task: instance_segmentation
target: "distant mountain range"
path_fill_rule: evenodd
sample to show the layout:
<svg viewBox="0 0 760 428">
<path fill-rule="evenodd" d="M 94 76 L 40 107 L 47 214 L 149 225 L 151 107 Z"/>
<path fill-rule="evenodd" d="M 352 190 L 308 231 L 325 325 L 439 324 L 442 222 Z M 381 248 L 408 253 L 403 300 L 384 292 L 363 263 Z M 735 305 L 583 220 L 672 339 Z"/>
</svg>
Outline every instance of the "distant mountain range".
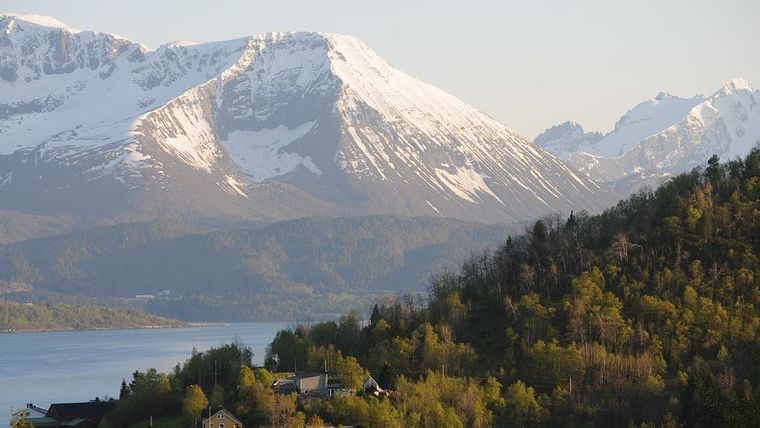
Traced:
<svg viewBox="0 0 760 428">
<path fill-rule="evenodd" d="M 39 215 L 51 214 L 113 222 L 147 220 L 159 217 L 214 218 L 273 221 L 313 215 L 351 215 L 384 214 L 445 217 L 492 223 L 506 223 L 531 219 L 547 213 L 580 210 L 598 211 L 617 201 L 617 196 L 488 116 L 448 94 L 394 68 L 355 37 L 324 33 L 268 33 L 229 41 L 197 44 L 173 41 L 154 50 L 112 34 L 75 30 L 50 17 L 0 14 L 0 208 Z"/>
<path fill-rule="evenodd" d="M 752 147 L 760 143 L 760 91 L 753 88 L 749 82 L 741 79 L 734 79 L 708 97 L 681 98 L 663 93 L 639 104 L 625 114 L 616 124 L 614 130 L 606 134 L 586 133 L 580 124 L 568 122 L 550 128 L 534 139 L 534 143 L 550 151 L 594 180 L 606 183 L 622 194 L 629 194 L 647 186 L 655 187 L 668 177 L 705 164 L 713 154 L 728 160 L 747 154 Z"/>
</svg>

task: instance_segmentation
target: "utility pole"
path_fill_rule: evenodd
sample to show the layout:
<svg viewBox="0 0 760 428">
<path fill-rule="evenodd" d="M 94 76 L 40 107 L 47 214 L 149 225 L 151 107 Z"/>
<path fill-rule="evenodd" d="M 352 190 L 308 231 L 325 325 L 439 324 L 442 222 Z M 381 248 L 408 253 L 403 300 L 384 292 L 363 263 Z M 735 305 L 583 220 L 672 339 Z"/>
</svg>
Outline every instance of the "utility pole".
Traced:
<svg viewBox="0 0 760 428">
<path fill-rule="evenodd" d="M 327 360 L 324 360 L 324 386 L 323 384 L 324 390 L 322 391 L 327 391 L 328 395 L 329 393 L 329 388 L 328 390 L 329 381 L 328 376 L 329 378 L 328 369 Z"/>
</svg>

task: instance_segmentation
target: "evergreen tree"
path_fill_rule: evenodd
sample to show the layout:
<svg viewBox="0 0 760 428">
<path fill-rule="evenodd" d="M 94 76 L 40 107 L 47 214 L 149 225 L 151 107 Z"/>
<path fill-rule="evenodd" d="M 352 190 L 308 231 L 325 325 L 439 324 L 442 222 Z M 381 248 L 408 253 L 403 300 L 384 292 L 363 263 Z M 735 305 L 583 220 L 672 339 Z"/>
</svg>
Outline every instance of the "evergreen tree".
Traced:
<svg viewBox="0 0 760 428">
<path fill-rule="evenodd" d="M 373 326 L 382 319 L 382 315 L 381 314 L 377 303 L 376 303 L 373 308 L 370 318 L 370 324 Z"/>
<path fill-rule="evenodd" d="M 124 400 L 130 397 L 130 391 L 125 380 L 126 379 L 123 379 L 121 385 L 119 395 L 119 400 Z"/>
<path fill-rule="evenodd" d="M 395 389 L 395 378 L 392 367 L 390 363 L 386 361 L 383 364 L 378 377 L 377 381 L 381 388 L 388 389 Z"/>
<path fill-rule="evenodd" d="M 690 375 L 684 395 L 683 404 L 683 419 L 687 426 L 698 428 L 703 427 L 707 428 L 725 426 L 727 414 L 730 408 L 727 398 L 720 389 L 716 378 L 707 368 L 700 364 L 693 371 Z"/>
</svg>

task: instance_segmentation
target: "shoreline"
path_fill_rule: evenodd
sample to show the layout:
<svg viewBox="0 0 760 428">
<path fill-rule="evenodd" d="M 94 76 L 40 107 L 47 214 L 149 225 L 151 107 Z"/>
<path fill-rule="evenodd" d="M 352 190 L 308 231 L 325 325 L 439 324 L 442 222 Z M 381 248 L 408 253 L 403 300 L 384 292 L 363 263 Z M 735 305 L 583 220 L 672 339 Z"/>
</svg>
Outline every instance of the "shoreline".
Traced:
<svg viewBox="0 0 760 428">
<path fill-rule="evenodd" d="M 252 321 L 204 322 L 190 321 L 186 322 L 180 321 L 178 325 L 160 325 L 128 326 L 104 327 L 76 328 L 46 328 L 17 330 L 13 329 L 6 329 L 0 330 L 0 335 L 7 334 L 40 333 L 63 332 L 107 331 L 128 330 L 174 329 L 200 327 L 218 327 L 229 326 L 233 324 L 249 323 L 264 324 L 282 324 L 295 325 L 299 323 L 291 320 L 266 320 L 264 321 Z"/>
<path fill-rule="evenodd" d="M 131 330 L 173 329 L 177 328 L 210 327 L 222 325 L 226 323 L 211 323 L 193 322 L 184 323 L 184 322 L 178 325 L 155 325 L 133 326 L 96 327 L 86 328 L 50 328 L 28 329 L 14 329 L 0 330 L 0 334 L 12 334 L 35 333 L 66 332 L 104 331 Z"/>
</svg>

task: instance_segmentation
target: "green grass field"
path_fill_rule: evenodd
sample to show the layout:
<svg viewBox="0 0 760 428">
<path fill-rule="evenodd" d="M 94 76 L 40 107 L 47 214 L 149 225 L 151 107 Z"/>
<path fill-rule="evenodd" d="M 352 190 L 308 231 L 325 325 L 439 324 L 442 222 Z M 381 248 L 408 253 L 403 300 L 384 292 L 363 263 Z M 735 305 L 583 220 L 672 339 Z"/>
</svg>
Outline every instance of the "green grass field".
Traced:
<svg viewBox="0 0 760 428">
<path fill-rule="evenodd" d="M 180 415 L 175 416 L 167 416 L 159 418 L 154 418 L 153 424 L 153 428 L 187 428 L 186 422 L 184 416 Z M 142 422 L 135 424 L 128 428 L 151 428 L 148 420 Z"/>
</svg>

